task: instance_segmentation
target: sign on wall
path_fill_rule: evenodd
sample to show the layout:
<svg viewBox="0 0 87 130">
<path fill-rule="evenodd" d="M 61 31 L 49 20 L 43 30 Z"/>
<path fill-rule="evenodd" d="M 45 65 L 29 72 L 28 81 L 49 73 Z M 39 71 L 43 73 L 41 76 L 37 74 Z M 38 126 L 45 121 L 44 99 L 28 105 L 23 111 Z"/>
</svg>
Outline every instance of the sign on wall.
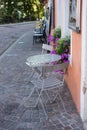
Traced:
<svg viewBox="0 0 87 130">
<path fill-rule="evenodd" d="M 81 7 L 81 0 L 69 0 L 69 28 L 73 29 L 74 30 L 79 33 L 80 31 L 80 21 Z"/>
</svg>

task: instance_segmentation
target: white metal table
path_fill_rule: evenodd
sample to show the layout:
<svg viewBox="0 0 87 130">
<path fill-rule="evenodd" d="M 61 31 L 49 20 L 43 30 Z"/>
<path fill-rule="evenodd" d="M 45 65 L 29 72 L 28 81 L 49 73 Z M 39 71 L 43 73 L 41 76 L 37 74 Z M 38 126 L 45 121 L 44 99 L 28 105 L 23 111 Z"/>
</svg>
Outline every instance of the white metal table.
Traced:
<svg viewBox="0 0 87 130">
<path fill-rule="evenodd" d="M 37 73 L 38 76 L 40 76 L 40 73 L 42 76 L 42 72 L 37 68 L 42 67 L 43 67 L 47 64 L 52 64 L 50 63 L 55 62 L 61 59 L 60 55 L 54 54 L 38 54 L 40 55 L 36 55 L 28 57 L 26 63 L 28 66 L 32 68 L 32 71 L 30 75 L 29 80 L 30 81 L 34 74 L 35 73 Z M 38 75 L 38 74 L 39 74 L 39 75 Z"/>
<path fill-rule="evenodd" d="M 57 61 L 61 58 L 59 55 L 55 54 L 42 54 L 38 55 L 30 56 L 27 60 L 26 64 L 30 66 L 31 67 L 35 67 L 44 66 L 44 64 L 47 64 Z"/>
<path fill-rule="evenodd" d="M 40 69 L 39 71 L 38 67 L 42 67 L 47 64 L 51 64 L 50 63 L 58 61 L 60 59 L 61 59 L 60 55 L 54 54 L 41 54 L 37 55 L 31 56 L 27 58 L 26 64 L 32 68 L 32 73 L 30 74 L 29 81 L 31 79 L 35 72 L 38 74 L 40 74 Z"/>
<path fill-rule="evenodd" d="M 30 74 L 29 81 L 30 81 L 35 72 L 38 74 L 40 74 L 41 73 L 39 69 L 38 68 L 38 67 L 42 67 L 47 64 L 49 64 L 53 62 L 57 61 L 61 58 L 60 55 L 54 54 L 38 54 L 40 55 L 36 55 L 28 57 L 26 63 L 28 66 L 32 68 L 32 73 Z"/>
</svg>

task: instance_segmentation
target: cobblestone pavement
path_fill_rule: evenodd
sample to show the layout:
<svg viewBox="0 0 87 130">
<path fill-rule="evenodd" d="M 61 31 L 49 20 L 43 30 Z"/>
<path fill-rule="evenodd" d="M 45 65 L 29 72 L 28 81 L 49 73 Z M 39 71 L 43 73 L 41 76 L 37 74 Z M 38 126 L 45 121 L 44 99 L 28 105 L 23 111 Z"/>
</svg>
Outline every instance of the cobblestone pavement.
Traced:
<svg viewBox="0 0 87 130">
<path fill-rule="evenodd" d="M 4 52 L 0 57 L 0 130 L 84 130 L 82 122 L 80 117 L 76 110 L 75 105 L 73 102 L 72 98 L 66 85 L 64 87 L 60 94 L 63 100 L 66 110 L 65 112 L 63 108 L 63 107 L 59 98 L 58 96 L 55 102 L 51 104 L 48 102 L 46 105 L 46 111 L 48 115 L 49 119 L 47 121 L 45 115 L 42 108 L 40 104 L 39 103 L 37 108 L 30 108 L 28 102 L 25 105 L 25 100 L 29 95 L 32 90 L 33 86 L 33 84 L 29 82 L 29 77 L 31 70 L 25 63 L 27 58 L 32 55 L 41 53 L 41 44 L 38 43 L 34 45 L 34 48 L 32 45 L 32 29 L 33 25 L 29 25 L 28 28 L 29 32 L 25 34 Z M 35 100 L 32 96 L 32 100 L 34 101 Z M 8 35 L 10 34 L 7 34 L 9 31 L 5 34 Z M 25 24 L 23 27 L 25 28 Z M 14 27 L 14 28 L 18 29 L 15 27 Z M 20 26 L 19 29 L 20 31 Z"/>
</svg>

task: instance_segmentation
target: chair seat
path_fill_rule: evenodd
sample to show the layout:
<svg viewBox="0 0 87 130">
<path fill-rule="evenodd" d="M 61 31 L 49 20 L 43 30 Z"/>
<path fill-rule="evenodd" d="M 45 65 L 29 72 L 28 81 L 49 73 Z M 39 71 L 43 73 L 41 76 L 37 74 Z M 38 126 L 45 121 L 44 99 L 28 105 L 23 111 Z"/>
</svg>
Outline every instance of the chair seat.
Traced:
<svg viewBox="0 0 87 130">
<path fill-rule="evenodd" d="M 39 36 L 43 36 L 43 33 L 35 33 L 32 35 L 38 37 Z"/>
<path fill-rule="evenodd" d="M 50 76 L 49 74 L 49 76 L 43 79 L 43 78 L 38 79 L 40 80 L 32 80 L 31 82 L 36 86 L 38 87 L 36 88 L 42 88 L 42 81 L 44 85 L 43 90 L 53 89 L 56 88 L 61 88 L 59 87 L 63 86 L 63 84 L 64 82 L 60 80 L 54 75 Z"/>
</svg>

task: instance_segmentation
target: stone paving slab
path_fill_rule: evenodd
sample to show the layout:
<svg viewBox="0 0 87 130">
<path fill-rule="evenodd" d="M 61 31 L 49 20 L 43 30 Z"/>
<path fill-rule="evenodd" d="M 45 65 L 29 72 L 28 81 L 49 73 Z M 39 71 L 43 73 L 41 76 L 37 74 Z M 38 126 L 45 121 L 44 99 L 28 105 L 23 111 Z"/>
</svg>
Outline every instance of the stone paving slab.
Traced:
<svg viewBox="0 0 87 130">
<path fill-rule="evenodd" d="M 60 94 L 63 100 L 66 110 L 65 112 L 63 108 L 63 107 L 59 98 L 58 96 L 56 100 L 56 101 L 51 104 L 48 102 L 46 105 L 46 111 L 48 115 L 49 119 L 46 119 L 45 115 L 41 106 L 39 102 L 38 106 L 35 108 L 30 108 L 29 105 L 25 105 L 24 101 L 25 101 L 31 92 L 33 87 L 33 85 L 29 80 L 29 76 L 31 72 L 31 68 L 25 64 L 27 58 L 32 55 L 41 53 L 41 43 L 38 43 L 33 46 L 32 45 L 32 29 L 30 29 L 30 31 L 25 34 L 4 52 L 0 57 L 0 130 L 84 130 L 82 121 L 81 120 L 80 116 L 77 111 L 75 105 L 73 101 L 70 93 L 66 85 L 64 87 Z M 45 94 L 44 97 L 46 96 Z"/>
</svg>

